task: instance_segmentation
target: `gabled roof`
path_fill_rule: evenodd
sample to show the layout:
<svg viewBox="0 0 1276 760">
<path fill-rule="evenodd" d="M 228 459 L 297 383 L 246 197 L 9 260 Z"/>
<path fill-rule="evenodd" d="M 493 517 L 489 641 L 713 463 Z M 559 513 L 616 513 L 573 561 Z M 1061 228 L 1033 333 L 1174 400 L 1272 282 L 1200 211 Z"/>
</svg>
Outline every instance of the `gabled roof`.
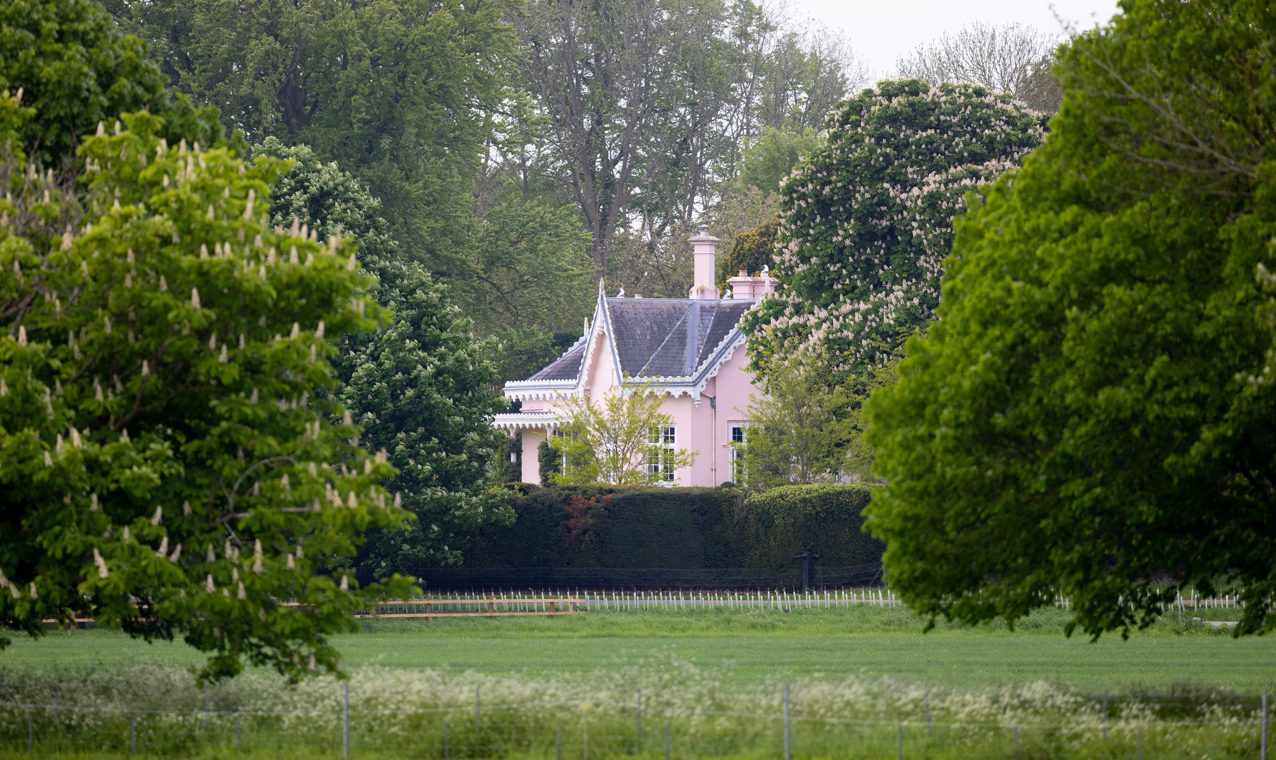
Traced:
<svg viewBox="0 0 1276 760">
<path fill-rule="evenodd" d="M 741 317 L 753 305 L 752 301 L 677 299 L 640 299 L 608 298 L 607 302 L 612 328 L 612 336 L 624 375 L 633 378 L 662 378 L 691 377 L 708 360 L 710 355 L 737 326 Z"/>
<path fill-rule="evenodd" d="M 535 396 L 539 390 L 579 388 L 598 331 L 606 334 L 611 351 L 613 368 L 627 382 L 648 382 L 672 392 L 686 392 L 698 396 L 706 381 L 713 376 L 743 339 L 739 323 L 744 314 L 757 303 L 753 300 L 676 299 L 654 298 L 606 298 L 600 293 L 591 329 L 557 359 L 525 380 L 506 383 L 506 394 L 512 397 Z"/>
</svg>

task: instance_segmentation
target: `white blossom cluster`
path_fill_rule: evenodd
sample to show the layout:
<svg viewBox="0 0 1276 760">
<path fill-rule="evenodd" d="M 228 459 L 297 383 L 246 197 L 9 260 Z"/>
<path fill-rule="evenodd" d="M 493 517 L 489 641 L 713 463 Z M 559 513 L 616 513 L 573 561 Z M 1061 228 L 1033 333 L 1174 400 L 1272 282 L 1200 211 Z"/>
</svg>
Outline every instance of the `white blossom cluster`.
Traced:
<svg viewBox="0 0 1276 760">
<path fill-rule="evenodd" d="M 771 357 L 795 357 L 819 350 L 838 373 L 886 361 L 898 350 L 904 338 L 933 318 L 939 302 L 943 264 L 953 241 L 953 218 L 963 210 L 963 196 L 1017 165 L 1045 136 L 1039 116 L 980 88 L 946 85 L 935 89 L 921 82 L 887 82 L 846 102 L 832 120 L 828 145 L 798 167 L 785 181 L 777 267 L 783 289 L 756 330 L 764 366 Z"/>
</svg>

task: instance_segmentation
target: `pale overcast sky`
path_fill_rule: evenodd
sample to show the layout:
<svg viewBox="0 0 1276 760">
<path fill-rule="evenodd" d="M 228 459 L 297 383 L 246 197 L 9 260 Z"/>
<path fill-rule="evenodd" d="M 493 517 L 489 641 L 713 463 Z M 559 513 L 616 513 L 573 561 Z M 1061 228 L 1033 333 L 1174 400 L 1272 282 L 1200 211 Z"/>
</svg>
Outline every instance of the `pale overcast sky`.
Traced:
<svg viewBox="0 0 1276 760">
<path fill-rule="evenodd" d="M 827 0 L 779 0 L 788 10 L 787 16 L 800 23 L 808 21 L 817 27 L 841 32 L 850 42 L 858 56 L 864 61 L 873 80 L 894 74 L 897 59 L 919 45 L 978 21 L 996 25 L 1019 23 L 1064 36 L 1060 20 L 1079 29 L 1104 23 L 1117 12 L 1117 0 Z"/>
</svg>

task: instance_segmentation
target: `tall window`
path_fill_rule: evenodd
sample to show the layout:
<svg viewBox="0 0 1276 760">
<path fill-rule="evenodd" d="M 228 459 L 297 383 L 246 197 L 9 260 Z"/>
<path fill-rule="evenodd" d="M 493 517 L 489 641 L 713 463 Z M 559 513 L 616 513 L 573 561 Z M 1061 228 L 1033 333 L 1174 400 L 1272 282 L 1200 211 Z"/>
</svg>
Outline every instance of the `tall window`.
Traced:
<svg viewBox="0 0 1276 760">
<path fill-rule="evenodd" d="M 649 435 L 649 446 L 646 463 L 647 472 L 660 482 L 675 482 L 674 455 L 676 448 L 676 428 L 672 426 L 658 426 L 652 428 Z"/>
<path fill-rule="evenodd" d="M 747 427 L 745 423 L 729 423 L 730 444 L 730 465 L 731 481 L 739 485 L 744 484 L 746 478 L 745 461 L 747 442 Z"/>
</svg>

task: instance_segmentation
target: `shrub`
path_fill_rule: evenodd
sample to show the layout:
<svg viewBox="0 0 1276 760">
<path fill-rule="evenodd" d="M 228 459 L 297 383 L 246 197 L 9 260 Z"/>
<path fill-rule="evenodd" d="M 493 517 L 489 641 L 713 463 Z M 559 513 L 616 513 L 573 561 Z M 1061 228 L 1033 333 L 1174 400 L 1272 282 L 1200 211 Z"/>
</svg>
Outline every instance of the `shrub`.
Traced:
<svg viewBox="0 0 1276 760">
<path fill-rule="evenodd" d="M 861 532 L 861 510 L 869 501 L 870 489 L 857 485 L 788 486 L 746 498 L 739 489 L 578 486 L 527 489 L 515 495 L 513 524 L 487 527 L 466 551 L 464 567 L 426 571 L 428 585 L 585 586 L 761 586 L 792 585 L 800 582 L 800 565 L 793 557 L 807 548 L 822 556 L 817 565 L 817 583 L 869 583 L 879 578 L 881 544 Z"/>
<path fill-rule="evenodd" d="M 743 561 L 747 566 L 797 573 L 793 556 L 808 550 L 820 555 L 819 565 L 838 568 L 880 567 L 883 544 L 862 531 L 862 511 L 869 503 L 872 493 L 868 486 L 859 484 L 814 484 L 783 486 L 749 496 L 737 511 L 734 521 L 734 541 L 742 550 Z"/>
</svg>

